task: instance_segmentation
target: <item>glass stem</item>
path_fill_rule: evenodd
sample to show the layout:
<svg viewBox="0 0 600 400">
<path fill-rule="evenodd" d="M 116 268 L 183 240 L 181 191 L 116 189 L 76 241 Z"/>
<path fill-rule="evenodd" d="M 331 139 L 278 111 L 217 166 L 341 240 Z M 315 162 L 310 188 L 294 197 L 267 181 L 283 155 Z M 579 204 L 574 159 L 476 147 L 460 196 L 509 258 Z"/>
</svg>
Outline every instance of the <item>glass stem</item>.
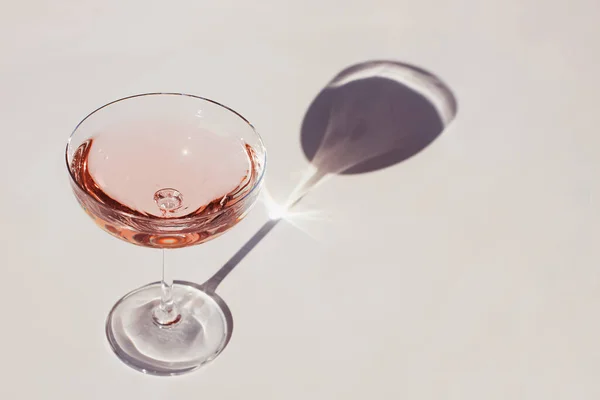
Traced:
<svg viewBox="0 0 600 400">
<path fill-rule="evenodd" d="M 154 309 L 153 318 L 156 323 L 162 326 L 169 326 L 178 322 L 181 318 L 174 301 L 172 291 L 173 281 L 171 269 L 167 268 L 165 261 L 165 250 L 162 248 L 162 268 L 161 291 L 161 297 L 159 305 Z"/>
</svg>

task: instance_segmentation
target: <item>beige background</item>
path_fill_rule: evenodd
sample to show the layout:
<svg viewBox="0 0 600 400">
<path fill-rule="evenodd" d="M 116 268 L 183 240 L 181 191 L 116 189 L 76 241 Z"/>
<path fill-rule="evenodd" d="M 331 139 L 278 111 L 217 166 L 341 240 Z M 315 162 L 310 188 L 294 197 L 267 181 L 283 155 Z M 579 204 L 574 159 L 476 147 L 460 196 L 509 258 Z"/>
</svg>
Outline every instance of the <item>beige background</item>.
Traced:
<svg viewBox="0 0 600 400">
<path fill-rule="evenodd" d="M 373 399 L 598 399 L 600 395 L 600 269 L 598 265 L 599 125 L 600 4 L 596 0 L 406 1 L 108 1 L 4 2 L 0 6 L 0 145 L 3 301 L 0 329 L 0 398 L 5 399 Z M 220 100 L 245 114 L 262 133 L 269 150 L 268 189 L 280 199 L 292 190 L 308 164 L 299 146 L 299 127 L 308 105 L 331 77 L 350 64 L 384 57 L 423 66 L 445 79 L 459 100 L 459 115 L 442 136 L 422 153 L 404 163 L 371 174 L 332 178 L 304 199 L 299 209 L 319 211 L 322 218 L 279 224 L 218 288 L 234 314 L 235 330 L 229 346 L 214 363 L 199 372 L 176 378 L 151 378 L 127 368 L 112 355 L 104 336 L 104 318 L 115 301 L 129 290 L 159 278 L 160 253 L 119 242 L 95 227 L 78 207 L 70 191 L 63 156 L 66 139 L 78 121 L 97 106 L 126 95 L 151 91 L 184 91 Z M 179 278 L 202 282 L 266 221 L 265 209 L 259 205 L 248 219 L 218 241 L 172 254 Z"/>
</svg>

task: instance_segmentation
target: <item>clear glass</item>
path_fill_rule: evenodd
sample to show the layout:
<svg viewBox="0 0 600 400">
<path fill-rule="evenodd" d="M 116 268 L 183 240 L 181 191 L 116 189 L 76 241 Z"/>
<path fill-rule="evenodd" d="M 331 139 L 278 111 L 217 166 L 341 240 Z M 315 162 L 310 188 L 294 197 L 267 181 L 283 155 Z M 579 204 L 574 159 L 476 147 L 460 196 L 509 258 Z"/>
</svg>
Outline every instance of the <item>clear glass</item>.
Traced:
<svg viewBox="0 0 600 400">
<path fill-rule="evenodd" d="M 139 246 L 162 249 L 163 267 L 161 280 L 130 292 L 117 302 L 107 318 L 106 331 L 110 345 L 120 359 L 137 370 L 154 375 L 175 375 L 191 371 L 213 359 L 223 350 L 231 334 L 231 317 L 226 305 L 215 293 L 191 282 L 174 281 L 165 265 L 165 250 L 191 246 L 211 240 L 232 228 L 247 214 L 257 199 L 265 172 L 266 152 L 259 134 L 245 118 L 231 109 L 211 100 L 191 95 L 175 93 L 149 93 L 116 100 L 94 111 L 81 121 L 69 139 L 66 150 L 66 161 L 74 194 L 81 206 L 100 228 L 120 239 Z"/>
</svg>

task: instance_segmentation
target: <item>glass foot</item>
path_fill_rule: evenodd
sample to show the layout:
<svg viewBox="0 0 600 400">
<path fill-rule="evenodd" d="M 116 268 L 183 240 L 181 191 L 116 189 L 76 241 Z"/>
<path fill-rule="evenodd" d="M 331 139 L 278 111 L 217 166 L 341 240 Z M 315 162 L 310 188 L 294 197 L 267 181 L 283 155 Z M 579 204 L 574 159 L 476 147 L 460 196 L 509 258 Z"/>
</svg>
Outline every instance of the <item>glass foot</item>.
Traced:
<svg viewBox="0 0 600 400">
<path fill-rule="evenodd" d="M 144 373 L 164 376 L 181 374 L 192 371 L 212 360 L 224 349 L 231 335 L 232 321 L 229 310 L 223 301 L 214 294 L 208 294 L 201 290 L 200 286 L 190 282 L 175 281 L 172 287 L 173 299 L 181 318 L 176 322 L 167 326 L 157 323 L 153 312 L 160 303 L 161 295 L 161 282 L 153 283 L 132 291 L 119 300 L 111 310 L 106 323 L 106 332 L 108 340 L 115 354 L 125 363 L 131 367 Z"/>
</svg>

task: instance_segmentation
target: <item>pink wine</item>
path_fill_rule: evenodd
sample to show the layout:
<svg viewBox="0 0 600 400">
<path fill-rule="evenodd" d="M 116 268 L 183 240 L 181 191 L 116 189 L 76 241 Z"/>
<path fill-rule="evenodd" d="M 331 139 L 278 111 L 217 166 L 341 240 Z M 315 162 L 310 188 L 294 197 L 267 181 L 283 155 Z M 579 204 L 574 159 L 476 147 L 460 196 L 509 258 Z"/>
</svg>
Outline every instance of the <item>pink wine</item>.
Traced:
<svg viewBox="0 0 600 400">
<path fill-rule="evenodd" d="M 262 167 L 253 148 L 240 140 L 195 128 L 152 125 L 147 126 L 123 127 L 117 130 L 99 134 L 82 143 L 73 154 L 70 168 L 74 180 L 73 189 L 78 200 L 84 209 L 100 227 L 116 237 L 141 246 L 160 248 L 177 248 L 201 243 L 220 235 L 241 220 L 254 202 L 257 191 L 251 190 L 257 185 Z"/>
</svg>

